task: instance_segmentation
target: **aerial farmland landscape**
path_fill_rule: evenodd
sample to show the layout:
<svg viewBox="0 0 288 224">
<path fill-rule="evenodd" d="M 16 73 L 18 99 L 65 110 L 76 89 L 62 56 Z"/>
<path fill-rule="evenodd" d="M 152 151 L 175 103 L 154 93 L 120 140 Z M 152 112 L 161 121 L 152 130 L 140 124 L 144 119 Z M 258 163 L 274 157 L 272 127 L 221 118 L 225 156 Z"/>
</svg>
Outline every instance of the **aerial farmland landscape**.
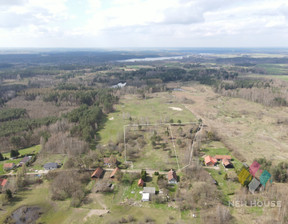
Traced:
<svg viewBox="0 0 288 224">
<path fill-rule="evenodd" d="M 72 0 L 46 1 L 21 0 L 17 1 L 0 1 L 0 75 L 0 224 L 32 224 L 36 223 L 59 224 L 118 224 L 123 223 L 146 224 L 218 224 L 222 223 L 249 224 L 288 224 L 288 87 L 287 2 L 280 0 L 258 2 L 254 0 L 247 2 L 225 1 L 171 0 L 161 1 L 144 0 L 130 1 Z"/>
</svg>

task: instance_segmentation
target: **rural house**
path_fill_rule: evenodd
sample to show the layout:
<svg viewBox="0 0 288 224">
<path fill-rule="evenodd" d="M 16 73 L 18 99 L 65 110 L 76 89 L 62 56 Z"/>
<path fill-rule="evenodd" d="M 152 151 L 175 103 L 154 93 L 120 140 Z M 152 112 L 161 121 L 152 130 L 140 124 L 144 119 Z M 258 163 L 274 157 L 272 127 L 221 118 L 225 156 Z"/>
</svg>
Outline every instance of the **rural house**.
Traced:
<svg viewBox="0 0 288 224">
<path fill-rule="evenodd" d="M 4 191 L 8 181 L 8 179 L 0 179 L 0 192 L 3 192 Z"/>
<path fill-rule="evenodd" d="M 13 163 L 6 163 L 3 165 L 3 169 L 7 171 L 10 170 L 12 170 L 16 165 Z"/>
<path fill-rule="evenodd" d="M 91 176 L 91 178 L 101 178 L 101 177 L 103 174 L 104 170 L 100 167 L 98 167 L 93 173 Z"/>
<path fill-rule="evenodd" d="M 229 155 L 218 155 L 214 156 L 215 159 L 220 162 L 221 161 L 223 161 L 225 159 L 231 161 L 231 156 Z"/>
<path fill-rule="evenodd" d="M 26 164 L 31 160 L 32 156 L 25 156 L 19 163 L 20 167 L 21 166 L 24 164 Z"/>
<path fill-rule="evenodd" d="M 117 164 L 117 160 L 116 157 L 112 156 L 108 157 L 110 158 L 105 158 L 103 159 L 104 165 L 109 167 L 114 166 L 118 165 Z"/>
<path fill-rule="evenodd" d="M 213 166 L 217 163 L 217 159 L 214 158 L 209 155 L 204 158 L 204 162 L 206 166 Z"/>
<path fill-rule="evenodd" d="M 120 170 L 117 166 L 112 172 L 110 176 L 110 178 L 114 178 L 117 172 L 120 172 Z"/>
<path fill-rule="evenodd" d="M 58 168 L 59 167 L 58 163 L 45 163 L 47 164 L 43 164 L 45 165 L 43 166 L 45 170 L 53 170 Z"/>
<path fill-rule="evenodd" d="M 177 184 L 177 177 L 176 172 L 171 169 L 168 173 L 167 177 L 169 185 L 170 184 Z"/>
</svg>

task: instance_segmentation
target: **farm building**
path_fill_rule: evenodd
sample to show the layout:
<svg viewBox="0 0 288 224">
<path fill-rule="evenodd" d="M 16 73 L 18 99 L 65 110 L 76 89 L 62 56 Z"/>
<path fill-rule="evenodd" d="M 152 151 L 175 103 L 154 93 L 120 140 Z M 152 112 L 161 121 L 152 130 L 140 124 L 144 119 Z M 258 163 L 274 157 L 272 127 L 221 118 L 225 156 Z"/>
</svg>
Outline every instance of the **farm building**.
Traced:
<svg viewBox="0 0 288 224">
<path fill-rule="evenodd" d="M 120 172 L 120 170 L 117 166 L 112 172 L 110 176 L 110 178 L 114 178 L 117 172 Z"/>
<path fill-rule="evenodd" d="M 204 160 L 206 166 L 214 166 L 217 162 L 218 161 L 214 158 L 208 155 L 208 156 L 205 157 Z"/>
<path fill-rule="evenodd" d="M 43 166 L 45 170 L 53 170 L 58 168 L 59 167 L 58 163 L 45 163 L 47 164 L 43 164 L 45 165 Z"/>
<path fill-rule="evenodd" d="M 103 174 L 104 170 L 100 167 L 98 167 L 93 173 L 91 176 L 91 178 L 101 178 L 101 177 Z"/>
<path fill-rule="evenodd" d="M 12 170 L 16 165 L 13 163 L 6 163 L 3 165 L 3 169 L 7 171 L 10 170 Z"/>
<path fill-rule="evenodd" d="M 177 184 L 177 177 L 176 172 L 171 169 L 168 173 L 167 177 L 169 185 L 170 184 Z"/>
</svg>

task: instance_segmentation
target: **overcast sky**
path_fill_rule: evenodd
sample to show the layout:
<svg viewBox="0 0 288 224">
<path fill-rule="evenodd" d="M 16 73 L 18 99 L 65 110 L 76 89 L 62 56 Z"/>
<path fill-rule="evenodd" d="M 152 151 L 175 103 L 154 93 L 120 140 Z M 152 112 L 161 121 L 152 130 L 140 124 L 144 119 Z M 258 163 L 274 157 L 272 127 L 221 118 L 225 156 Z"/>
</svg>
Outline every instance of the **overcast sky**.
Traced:
<svg viewBox="0 0 288 224">
<path fill-rule="evenodd" d="M 0 0 L 0 47 L 76 47 L 85 48 L 162 47 L 288 47 L 288 0 Z"/>
</svg>

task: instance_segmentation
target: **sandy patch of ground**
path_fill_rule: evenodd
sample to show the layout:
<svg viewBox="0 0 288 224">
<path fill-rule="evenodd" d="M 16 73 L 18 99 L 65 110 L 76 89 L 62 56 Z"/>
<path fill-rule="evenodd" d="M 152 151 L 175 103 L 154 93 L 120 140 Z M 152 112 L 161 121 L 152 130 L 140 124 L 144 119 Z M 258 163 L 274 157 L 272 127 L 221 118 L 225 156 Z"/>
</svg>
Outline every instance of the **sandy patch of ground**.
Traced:
<svg viewBox="0 0 288 224">
<path fill-rule="evenodd" d="M 178 107 L 168 107 L 171 109 L 177 111 L 182 111 L 184 110 Z"/>
<path fill-rule="evenodd" d="M 109 120 L 114 120 L 114 117 L 110 117 L 112 118 L 109 118 Z"/>
<path fill-rule="evenodd" d="M 88 218 L 94 215 L 98 216 L 102 216 L 110 212 L 108 211 L 110 210 L 98 209 L 90 209 L 90 210 L 86 216 L 84 217 L 84 221 L 87 221 Z"/>
</svg>

